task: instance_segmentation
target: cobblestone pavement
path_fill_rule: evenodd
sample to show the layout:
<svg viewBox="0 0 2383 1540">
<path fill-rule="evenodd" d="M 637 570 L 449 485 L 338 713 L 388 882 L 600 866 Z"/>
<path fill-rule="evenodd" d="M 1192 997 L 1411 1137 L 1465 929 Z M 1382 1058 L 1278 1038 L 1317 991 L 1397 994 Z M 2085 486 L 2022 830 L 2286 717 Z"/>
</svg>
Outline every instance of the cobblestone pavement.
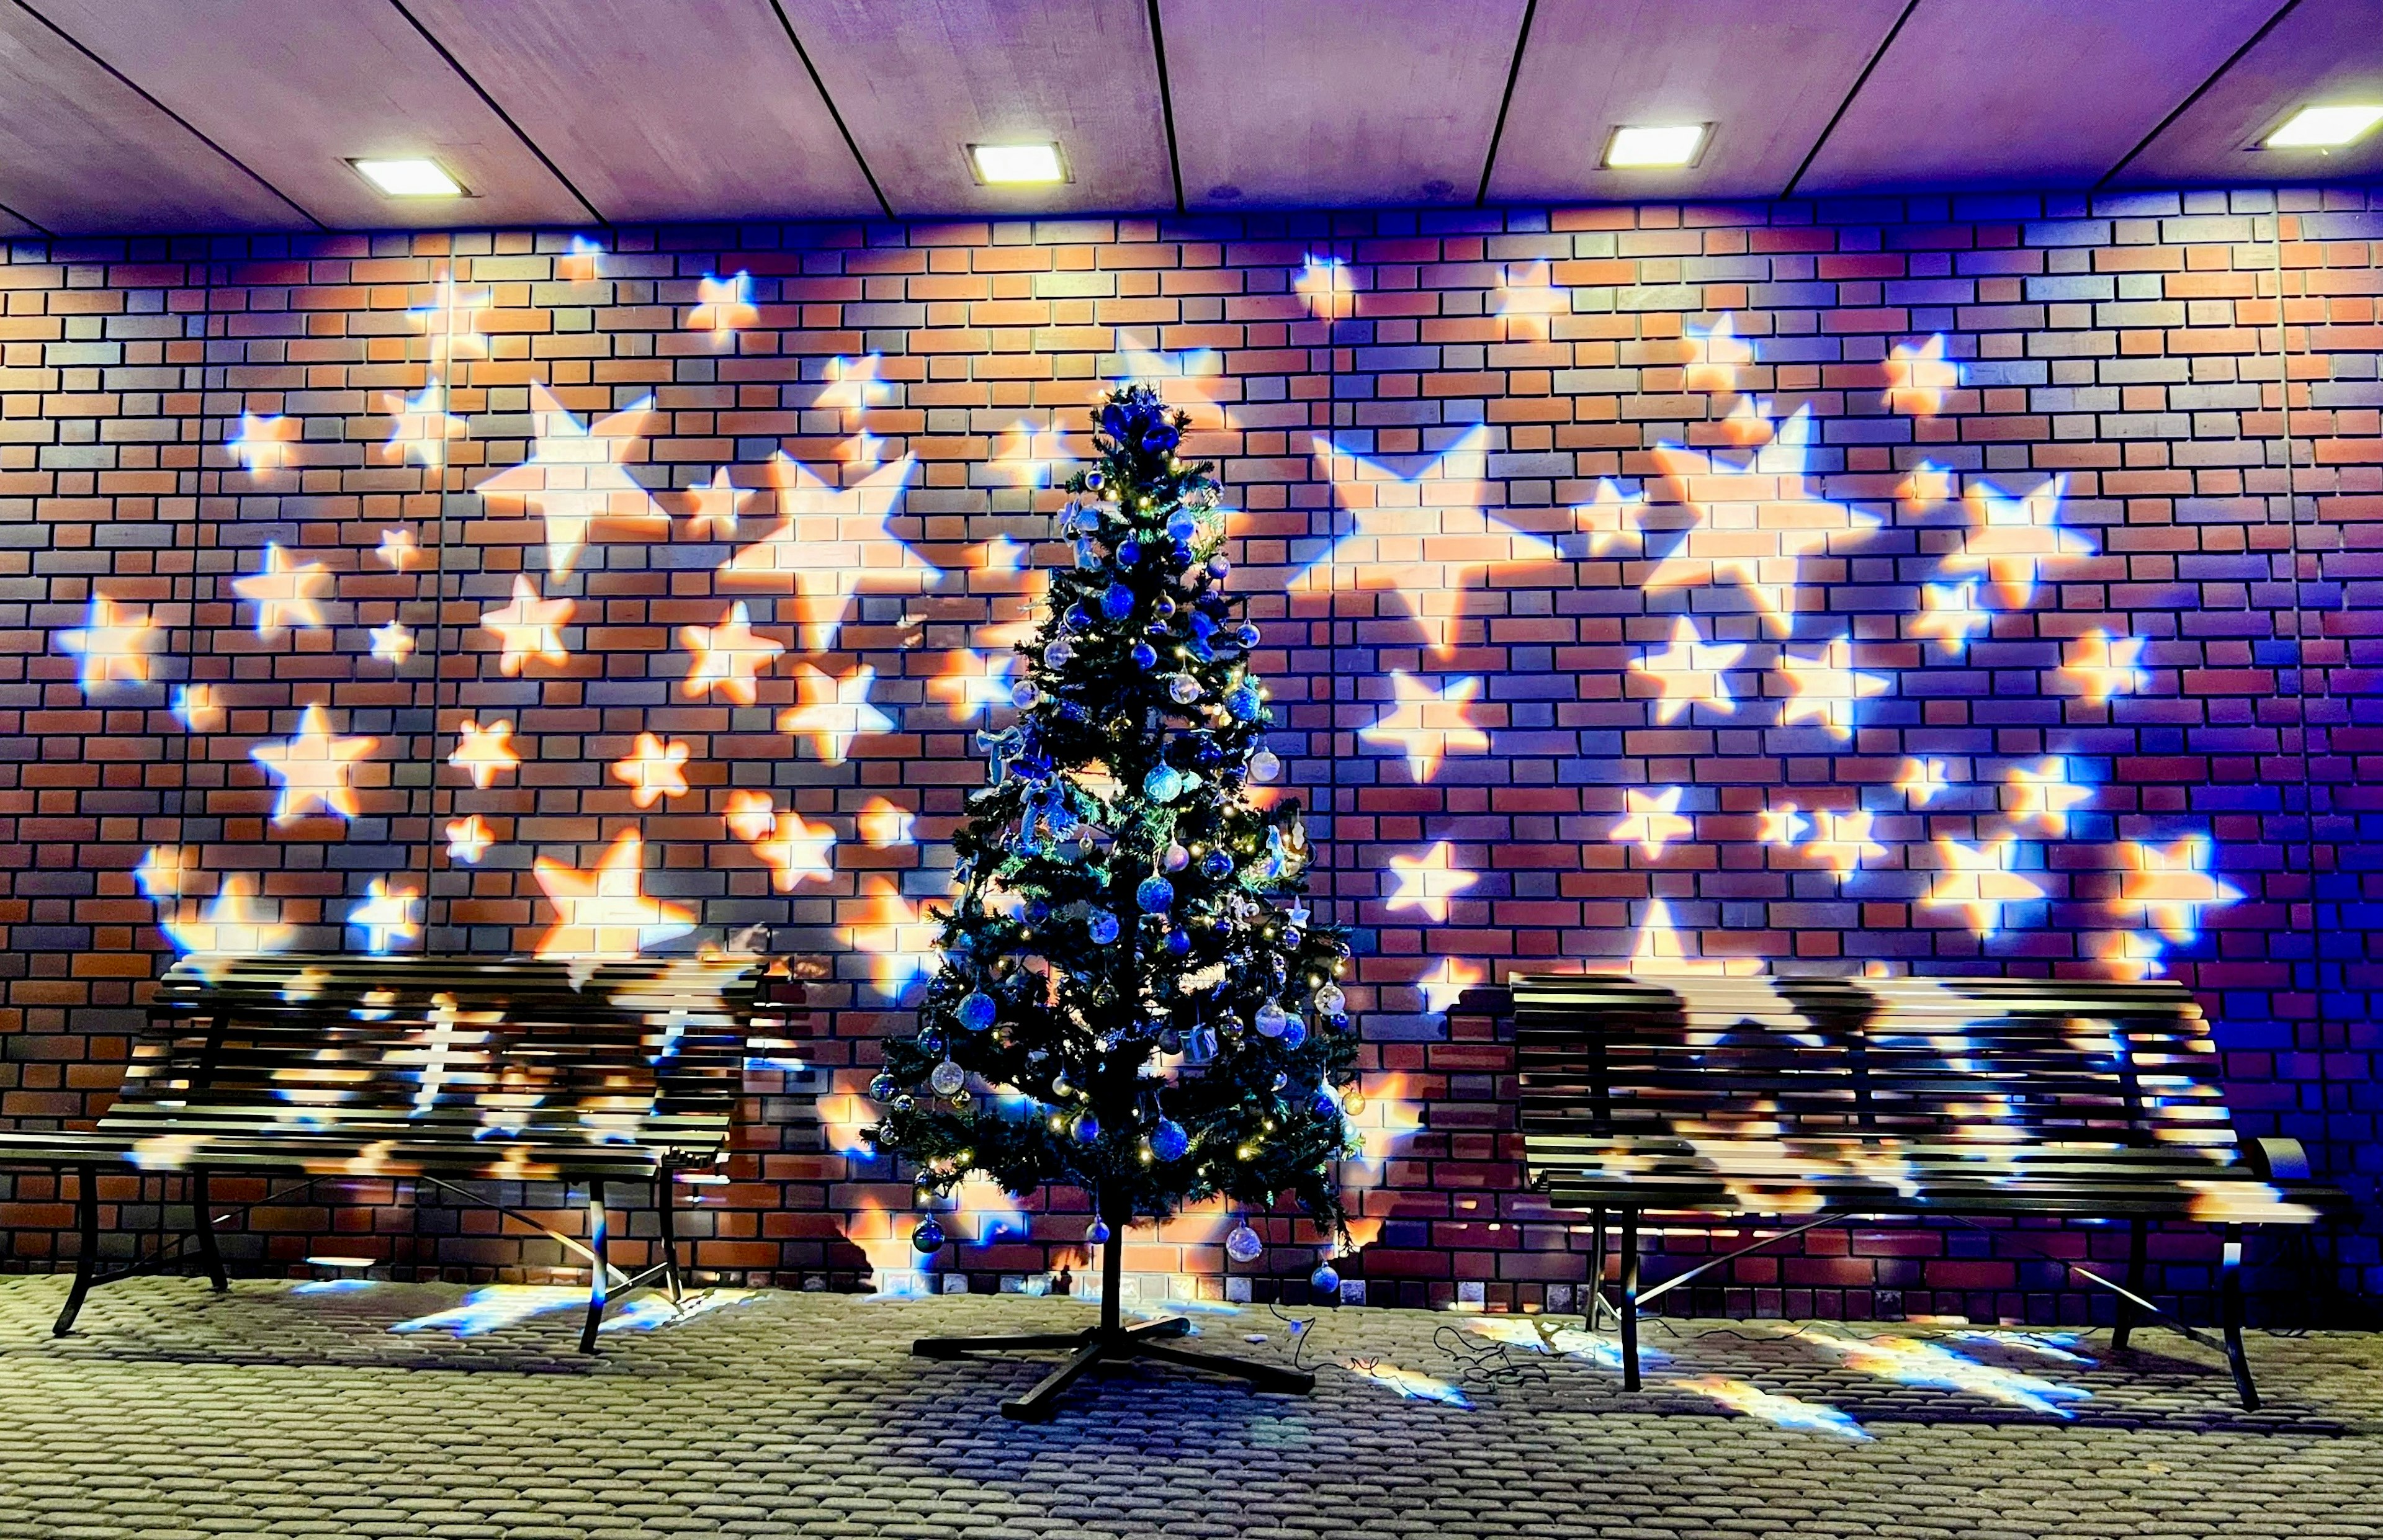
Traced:
<svg viewBox="0 0 2383 1540">
<path fill-rule="evenodd" d="M 1354 1308 L 1325 1312 L 1301 1336 L 1265 1308 L 1200 1315 L 1199 1346 L 1321 1361 L 1312 1398 L 1263 1397 L 1170 1370 L 1129 1368 L 1078 1392 L 1053 1425 L 1008 1424 L 995 1406 L 1042 1372 L 1025 1359 L 945 1362 L 908 1356 L 916 1334 L 1058 1329 L 1090 1320 L 1085 1304 L 988 1296 L 884 1303 L 797 1292 L 740 1296 L 651 1330 L 608 1333 L 599 1359 L 578 1358 L 570 1291 L 500 1291 L 476 1307 L 521 1317 L 475 1336 L 389 1327 L 455 1308 L 463 1287 L 385 1283 L 338 1293 L 245 1281 L 223 1298 L 179 1278 L 116 1285 L 95 1295 L 74 1338 L 46 1336 L 65 1280 L 23 1276 L 0 1287 L 0 1536 L 429 1535 L 456 1537 L 833 1536 L 1630 1536 L 2298 1537 L 2383 1535 L 2383 1337 L 2260 1336 L 2251 1344 L 2267 1410 L 2241 1412 L 2216 1356 L 2161 1331 L 2114 1356 L 2103 1337 L 1960 1339 L 1931 1327 L 1699 1323 L 1652 1324 L 1649 1388 L 1629 1396 L 1583 1337 L 1497 1342 L 1456 1316 Z"/>
</svg>

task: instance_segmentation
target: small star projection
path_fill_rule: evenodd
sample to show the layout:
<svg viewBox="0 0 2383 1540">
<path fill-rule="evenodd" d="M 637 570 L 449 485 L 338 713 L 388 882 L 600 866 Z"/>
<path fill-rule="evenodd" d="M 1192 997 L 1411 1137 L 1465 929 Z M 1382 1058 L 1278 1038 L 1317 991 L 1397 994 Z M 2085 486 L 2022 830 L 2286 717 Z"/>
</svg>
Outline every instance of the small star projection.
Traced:
<svg viewBox="0 0 2383 1540">
<path fill-rule="evenodd" d="M 1394 891 L 1382 900 L 1388 910 L 1415 909 L 1436 922 L 1447 922 L 1451 898 L 1478 883 L 1480 876 L 1453 864 L 1451 844 L 1440 840 L 1421 856 L 1391 856 L 1389 865 Z"/>
<path fill-rule="evenodd" d="M 532 659 L 558 666 L 568 662 L 570 655 L 562 637 L 562 628 L 570 622 L 576 605 L 571 598 L 542 599 L 531 579 L 526 574 L 515 574 L 509 604 L 482 611 L 479 625 L 496 634 L 500 644 L 499 668 L 505 675 L 517 675 Z"/>
<path fill-rule="evenodd" d="M 1366 743 L 1393 749 L 1404 758 L 1412 779 L 1418 784 L 1433 780 L 1445 755 L 1489 752 L 1489 733 L 1474 724 L 1467 711 L 1483 686 L 1480 678 L 1458 679 L 1438 689 L 1401 671 L 1393 670 L 1390 676 L 1395 704 L 1393 708 L 1358 734 Z"/>
<path fill-rule="evenodd" d="M 257 636 L 270 639 L 293 627 L 317 629 L 327 625 L 320 606 L 332 584 L 332 575 L 320 562 L 294 562 L 278 543 L 266 544 L 262 570 L 253 574 L 234 580 L 230 585 L 236 596 L 254 606 L 254 630 Z"/>
<path fill-rule="evenodd" d="M 798 673 L 798 686 L 806 697 L 803 704 L 783 710 L 777 720 L 778 731 L 809 742 L 813 755 L 830 764 L 844 763 L 858 737 L 894 732 L 895 720 L 870 701 L 876 679 L 875 670 L 866 664 L 838 679 L 805 663 Z"/>
<path fill-rule="evenodd" d="M 488 790 L 497 774 L 515 770 L 521 758 L 511 744 L 513 723 L 511 720 L 499 720 L 483 726 L 475 720 L 467 719 L 459 724 L 459 743 L 448 760 L 449 765 L 465 770 L 477 789 Z"/>
<path fill-rule="evenodd" d="M 251 750 L 251 757 L 280 784 L 271 817 L 277 826 L 289 823 L 315 809 L 352 820 L 360 808 L 351 779 L 355 764 L 372 752 L 377 740 L 367 736 L 343 737 L 331 733 L 327 714 L 321 705 L 309 705 L 303 713 L 296 736 L 284 742 L 262 744 Z"/>
<path fill-rule="evenodd" d="M 162 639 L 156 624 L 148 614 L 131 612 L 105 596 L 93 593 L 82 626 L 57 634 L 58 648 L 79 657 L 78 680 L 87 695 L 115 683 L 140 684 L 150 680 L 154 655 Z"/>
<path fill-rule="evenodd" d="M 651 732 L 638 733 L 628 755 L 611 766 L 612 777 L 629 786 L 632 804 L 640 808 L 649 807 L 661 799 L 687 795 L 689 789 L 685 775 L 685 766 L 692 751 L 688 744 L 675 739 L 666 743 Z"/>
<path fill-rule="evenodd" d="M 718 626 L 684 626 L 679 633 L 682 644 L 695 659 L 682 685 L 682 694 L 699 698 L 716 691 L 737 705 L 751 706 L 758 700 L 758 675 L 771 667 L 775 659 L 786 650 L 784 645 L 753 632 L 747 604 L 740 600 L 729 607 Z"/>
</svg>

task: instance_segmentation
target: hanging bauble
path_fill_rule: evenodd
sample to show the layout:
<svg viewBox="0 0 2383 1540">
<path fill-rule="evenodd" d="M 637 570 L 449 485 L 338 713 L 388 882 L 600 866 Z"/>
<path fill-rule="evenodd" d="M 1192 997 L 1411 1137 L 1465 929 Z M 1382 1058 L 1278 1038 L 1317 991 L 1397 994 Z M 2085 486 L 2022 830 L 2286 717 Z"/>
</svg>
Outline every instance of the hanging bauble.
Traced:
<svg viewBox="0 0 2383 1540">
<path fill-rule="evenodd" d="M 1145 777 L 1142 786 L 1143 795 L 1153 801 L 1162 804 L 1171 803 L 1183 791 L 1185 783 L 1183 773 L 1171 766 L 1160 765 L 1150 770 Z"/>
<path fill-rule="evenodd" d="M 1250 779 L 1261 782 L 1269 782 L 1280 772 L 1281 765 L 1278 757 L 1267 749 L 1261 747 L 1249 758 L 1247 770 Z"/>
<path fill-rule="evenodd" d="M 1183 1041 L 1181 1033 L 1170 1027 L 1160 1029 L 1156 1035 L 1157 1045 L 1162 1053 L 1169 1054 L 1179 1053 L 1182 1051 Z"/>
<path fill-rule="evenodd" d="M 1099 1139 L 1102 1129 L 1097 1118 L 1088 1111 L 1078 1115 L 1072 1123 L 1072 1133 L 1078 1143 L 1092 1144 Z"/>
<path fill-rule="evenodd" d="M 1320 1297 L 1337 1296 L 1341 1278 L 1328 1262 L 1318 1264 L 1310 1276 L 1309 1283 L 1314 1295 Z"/>
<path fill-rule="evenodd" d="M 1244 622 L 1234 633 L 1234 638 L 1244 649 L 1254 647 L 1262 637 L 1260 628 L 1253 622 Z"/>
<path fill-rule="evenodd" d="M 1295 1050 L 1302 1046 L 1307 1037 L 1307 1029 L 1301 1016 L 1293 1015 L 1287 1017 L 1282 1035 L 1282 1042 L 1286 1050 Z"/>
<path fill-rule="evenodd" d="M 1226 556 L 1218 554 L 1212 557 L 1207 563 L 1207 571 L 1212 577 L 1220 580 L 1228 576 L 1231 569 L 1231 564 Z"/>
<path fill-rule="evenodd" d="M 1113 622 L 1125 620 L 1133 610 L 1135 600 L 1133 590 L 1124 583 L 1113 583 L 1104 591 L 1101 601 L 1103 613 Z"/>
<path fill-rule="evenodd" d="M 1283 1034 L 1290 1017 L 1278 1003 L 1269 1000 L 1259 1007 L 1253 1017 L 1253 1026 L 1260 1035 L 1269 1038 L 1278 1038 Z"/>
<path fill-rule="evenodd" d="M 1189 674 L 1179 674 L 1172 679 L 1169 685 L 1169 693 L 1172 699 L 1179 704 L 1189 705 L 1197 700 L 1201 694 L 1201 687 L 1197 680 Z"/>
<path fill-rule="evenodd" d="M 1227 693 L 1224 702 L 1227 710 L 1235 720 L 1246 722 L 1257 720 L 1263 710 L 1263 701 L 1256 685 L 1244 682 L 1236 685 Z"/>
<path fill-rule="evenodd" d="M 1130 658 L 1136 670 L 1146 671 L 1154 668 L 1157 662 L 1157 651 L 1147 640 L 1136 643 L 1130 650 Z"/>
<path fill-rule="evenodd" d="M 1190 511 L 1179 510 L 1169 517 L 1166 526 L 1168 536 L 1179 542 L 1188 542 L 1196 536 L 1199 527 L 1197 519 Z"/>
<path fill-rule="evenodd" d="M 1203 874 L 1212 880 L 1222 880 L 1233 871 L 1233 863 L 1230 856 L 1222 850 L 1212 850 L 1202 859 L 1201 868 Z"/>
<path fill-rule="evenodd" d="M 1188 955 L 1192 948 L 1192 939 L 1188 932 L 1179 928 L 1169 931 L 1165 943 L 1168 952 L 1175 956 Z"/>
<path fill-rule="evenodd" d="M 1039 688 L 1031 681 L 1021 679 L 1011 687 L 1010 697 L 1013 705 L 1020 709 L 1030 709 L 1041 699 Z"/>
<path fill-rule="evenodd" d="M 937 1064 L 929 1076 L 930 1086 L 940 1096 L 950 1097 L 960 1091 L 965 1086 L 967 1078 L 966 1071 L 955 1062 L 947 1058 Z"/>
<path fill-rule="evenodd" d="M 1191 858 L 1188 849 L 1179 844 L 1169 843 L 1162 860 L 1166 869 L 1170 872 L 1180 871 L 1188 866 Z"/>
<path fill-rule="evenodd" d="M 913 1232 L 911 1243 L 915 1250 L 922 1255 L 932 1254 L 945 1244 L 945 1237 L 943 1228 L 932 1216 L 921 1220 Z"/>
<path fill-rule="evenodd" d="M 1290 926 L 1283 930 L 1279 938 L 1281 944 L 1288 948 L 1297 948 L 1303 939 L 1303 931 L 1295 926 Z"/>
<path fill-rule="evenodd" d="M 1141 436 L 1141 448 L 1147 453 L 1157 454 L 1170 451 L 1179 441 L 1180 434 L 1172 425 L 1162 420 L 1151 425 Z"/>
<path fill-rule="evenodd" d="M 1106 479 L 1105 472 L 1097 466 L 1087 470 L 1083 474 L 1083 485 L 1087 490 L 1097 493 L 1105 487 Z"/>
<path fill-rule="evenodd" d="M 1172 906 L 1175 894 L 1172 883 L 1163 877 L 1154 875 L 1142 881 L 1136 889 L 1136 900 L 1142 912 L 1154 915 L 1166 913 Z"/>
<path fill-rule="evenodd" d="M 1311 1103 L 1311 1112 L 1317 1119 L 1327 1120 L 1340 1116 L 1340 1106 L 1329 1091 L 1318 1089 Z"/>
<path fill-rule="evenodd" d="M 1053 640 L 1044 650 L 1045 662 L 1054 667 L 1064 667 L 1073 659 L 1075 653 L 1073 646 L 1064 636 Z"/>
<path fill-rule="evenodd" d="M 998 1014 L 997 1003 L 987 993 L 980 990 L 972 992 L 962 1000 L 955 1013 L 956 1019 L 964 1027 L 972 1031 L 984 1031 L 994 1025 Z M 921 1047 L 925 1046 L 926 1034 L 921 1034 Z"/>
<path fill-rule="evenodd" d="M 1085 1228 L 1084 1238 L 1087 1244 L 1094 1246 L 1105 1246 L 1111 1238 L 1111 1227 L 1105 1220 L 1096 1218 Z"/>
<path fill-rule="evenodd" d="M 1170 1162 L 1180 1159 L 1188 1152 L 1190 1144 L 1188 1133 L 1179 1124 L 1169 1118 L 1161 1117 L 1149 1137 L 1149 1142 L 1153 1154 L 1157 1160 Z"/>
<path fill-rule="evenodd" d="M 870 1099 L 882 1103 L 889 1101 L 898 1090 L 897 1085 L 890 1074 L 881 1072 L 872 1078 L 869 1085 L 868 1093 Z"/>
<path fill-rule="evenodd" d="M 1314 1003 L 1316 1009 L 1324 1015 L 1330 1016 L 1341 1014 L 1346 1008 L 1346 997 L 1344 992 L 1336 984 L 1327 982 L 1315 992 Z"/>
<path fill-rule="evenodd" d="M 1227 1237 L 1225 1246 L 1228 1255 L 1232 1261 L 1245 1264 L 1256 1261 L 1264 1250 L 1264 1241 L 1245 1222 L 1238 1225 Z"/>
<path fill-rule="evenodd" d="M 1139 563 L 1142 554 L 1142 548 L 1139 541 L 1129 538 L 1119 543 L 1117 548 L 1117 559 L 1120 564 L 1130 568 Z"/>
<path fill-rule="evenodd" d="M 1087 934 L 1094 944 L 1105 946 L 1112 943 L 1117 939 L 1120 930 L 1119 923 L 1115 915 L 1105 910 L 1094 910 L 1087 917 Z"/>
<path fill-rule="evenodd" d="M 1152 609 L 1153 615 L 1162 621 L 1171 618 L 1177 611 L 1176 602 L 1170 598 L 1162 595 L 1154 599 Z"/>
<path fill-rule="evenodd" d="M 1063 617 L 1063 624 L 1068 628 L 1074 631 L 1089 630 L 1093 623 L 1092 614 L 1080 605 L 1071 605 Z"/>
</svg>

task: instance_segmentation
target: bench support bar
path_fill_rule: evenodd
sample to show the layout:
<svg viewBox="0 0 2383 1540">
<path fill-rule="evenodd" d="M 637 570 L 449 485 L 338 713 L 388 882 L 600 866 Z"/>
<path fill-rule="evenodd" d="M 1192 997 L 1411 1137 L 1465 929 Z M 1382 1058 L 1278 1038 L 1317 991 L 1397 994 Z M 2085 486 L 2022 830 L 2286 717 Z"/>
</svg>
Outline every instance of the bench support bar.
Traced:
<svg viewBox="0 0 2383 1540">
<path fill-rule="evenodd" d="M 2242 1337 L 2241 1275 L 2244 1246 L 2242 1226 L 2229 1224 L 2223 1228 L 2220 1302 L 2223 1341 L 2221 1345 L 2142 1293 L 2148 1224 L 2137 1219 L 2130 1234 L 2127 1285 L 2121 1285 L 2072 1260 L 2055 1257 L 2004 1231 L 2013 1243 L 2119 1297 L 2114 1348 L 2124 1349 L 2138 1317 L 2154 1316 L 2198 1345 L 2223 1352 L 2243 1409 L 2255 1411 L 2261 1405 L 2249 1368 Z M 1639 1290 L 1638 1210 L 1621 1210 L 1621 1303 L 1617 1312 L 1624 1390 L 1641 1388 L 1636 1333 L 1640 1308 L 1700 1275 L 1751 1252 L 1829 1225 L 1857 1223 L 1881 1216 L 1839 1213 L 1775 1233 L 1662 1281 L 1643 1294 Z M 1601 1275 L 1603 1210 L 1599 1210 L 1599 1277 L 1593 1282 L 1587 1324 L 1595 1331 L 1600 1308 L 1606 1309 Z M 1975 1229 L 1986 1228 L 1963 1216 L 1954 1215 Z"/>
</svg>

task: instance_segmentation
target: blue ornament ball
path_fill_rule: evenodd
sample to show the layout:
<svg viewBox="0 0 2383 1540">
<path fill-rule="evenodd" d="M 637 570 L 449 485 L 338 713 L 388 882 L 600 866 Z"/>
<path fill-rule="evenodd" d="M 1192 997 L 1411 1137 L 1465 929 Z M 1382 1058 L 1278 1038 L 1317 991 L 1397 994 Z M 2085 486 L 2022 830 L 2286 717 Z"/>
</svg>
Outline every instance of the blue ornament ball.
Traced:
<svg viewBox="0 0 2383 1540">
<path fill-rule="evenodd" d="M 897 1085 L 890 1074 L 881 1073 L 871 1078 L 869 1087 L 869 1095 L 872 1100 L 882 1103 L 889 1101 L 896 1093 Z"/>
<path fill-rule="evenodd" d="M 945 1235 L 938 1221 L 931 1216 L 921 1220 L 914 1231 L 910 1241 L 915 1250 L 923 1255 L 932 1254 L 945 1244 Z"/>
<path fill-rule="evenodd" d="M 1212 880 L 1221 880 L 1229 875 L 1234 869 L 1230 856 L 1221 850 L 1212 850 L 1202 859 L 1201 868 L 1204 874 Z"/>
<path fill-rule="evenodd" d="M 1105 1246 L 1111 1238 L 1111 1228 L 1105 1220 L 1095 1218 L 1087 1227 L 1084 1236 L 1087 1245 Z"/>
<path fill-rule="evenodd" d="M 1170 931 L 1166 940 L 1166 944 L 1169 953 L 1178 956 L 1187 955 L 1192 948 L 1192 937 L 1184 930 L 1178 929 Z"/>
<path fill-rule="evenodd" d="M 1170 766 L 1162 765 L 1153 769 L 1145 777 L 1142 789 L 1145 795 L 1154 801 L 1163 804 L 1170 803 L 1182 793 L 1184 782 L 1181 772 Z"/>
<path fill-rule="evenodd" d="M 972 1031 L 984 1031 L 993 1026 L 997 1017 L 997 1004 L 992 997 L 981 991 L 976 991 L 965 997 L 955 1013 L 960 1024 Z"/>
<path fill-rule="evenodd" d="M 1188 1152 L 1190 1141 L 1187 1131 L 1173 1119 L 1162 1117 L 1149 1136 L 1149 1143 L 1154 1156 L 1160 1161 L 1171 1162 L 1181 1158 Z"/>
<path fill-rule="evenodd" d="M 1101 602 L 1104 614 L 1112 621 L 1122 621 L 1131 613 L 1135 604 L 1135 597 L 1131 588 L 1122 583 L 1113 583 L 1103 594 Z"/>
<path fill-rule="evenodd" d="M 1104 910 L 1095 910 L 1089 916 L 1087 927 L 1090 939 L 1097 945 L 1107 945 L 1116 942 L 1120 932 L 1119 923 L 1115 915 Z"/>
<path fill-rule="evenodd" d="M 1064 623 L 1070 630 L 1080 631 L 1089 629 L 1093 623 L 1092 615 L 1080 605 L 1071 605 L 1063 618 Z"/>
<path fill-rule="evenodd" d="M 1318 1090 L 1311 1104 L 1311 1110 L 1314 1115 L 1321 1120 L 1338 1117 L 1341 1112 L 1339 1103 L 1327 1091 Z"/>
<path fill-rule="evenodd" d="M 1089 1112 L 1079 1114 L 1072 1125 L 1073 1137 L 1080 1143 L 1089 1144 L 1095 1142 L 1101 1135 L 1101 1127 L 1095 1116 Z"/>
<path fill-rule="evenodd" d="M 1154 668 L 1157 662 L 1157 651 L 1148 641 L 1136 642 L 1130 654 L 1130 659 L 1136 669 L 1146 671 Z"/>
<path fill-rule="evenodd" d="M 1022 912 L 1024 917 L 1030 925 L 1039 926 L 1048 919 L 1051 910 L 1048 901 L 1038 898 L 1029 901 Z"/>
<path fill-rule="evenodd" d="M 1316 1296 L 1327 1296 L 1337 1295 L 1341 1278 L 1328 1262 L 1318 1265 L 1311 1275 L 1309 1281 L 1311 1288 Z"/>
<path fill-rule="evenodd" d="M 1226 557 L 1220 554 L 1211 558 L 1207 564 L 1207 569 L 1211 576 L 1220 580 L 1228 576 L 1231 569 L 1231 564 Z"/>
<path fill-rule="evenodd" d="M 932 1027 L 920 1032 L 916 1041 L 921 1051 L 929 1055 L 939 1056 L 943 1053 L 946 1045 L 946 1040 L 941 1031 Z"/>
<path fill-rule="evenodd" d="M 1179 511 L 1168 519 L 1166 528 L 1170 538 L 1179 542 L 1187 542 L 1194 538 L 1198 532 L 1198 521 L 1189 511 Z"/>
<path fill-rule="evenodd" d="M 1106 480 L 1105 472 L 1098 468 L 1093 468 L 1084 473 L 1084 486 L 1089 491 L 1098 492 L 1105 487 Z"/>
<path fill-rule="evenodd" d="M 1261 638 L 1260 629 L 1254 623 L 1245 622 L 1236 629 L 1234 636 L 1239 645 L 1245 648 L 1254 647 Z"/>
<path fill-rule="evenodd" d="M 1121 565 L 1130 567 L 1139 563 L 1142 554 L 1142 548 L 1138 540 L 1127 539 L 1119 544 L 1117 548 L 1117 559 Z"/>
<path fill-rule="evenodd" d="M 1225 699 L 1226 708 L 1235 720 L 1247 722 L 1256 720 L 1263 709 L 1263 702 L 1255 685 L 1244 682 L 1229 692 Z"/>
<path fill-rule="evenodd" d="M 1142 881 L 1136 890 L 1136 901 L 1143 912 L 1151 914 L 1163 914 L 1171 908 L 1175 895 L 1172 884 L 1165 878 L 1154 875 Z"/>
<path fill-rule="evenodd" d="M 1287 1018 L 1281 1039 L 1282 1045 L 1287 1051 L 1298 1049 L 1304 1041 L 1308 1031 L 1301 1018 L 1294 1015 Z"/>
</svg>

